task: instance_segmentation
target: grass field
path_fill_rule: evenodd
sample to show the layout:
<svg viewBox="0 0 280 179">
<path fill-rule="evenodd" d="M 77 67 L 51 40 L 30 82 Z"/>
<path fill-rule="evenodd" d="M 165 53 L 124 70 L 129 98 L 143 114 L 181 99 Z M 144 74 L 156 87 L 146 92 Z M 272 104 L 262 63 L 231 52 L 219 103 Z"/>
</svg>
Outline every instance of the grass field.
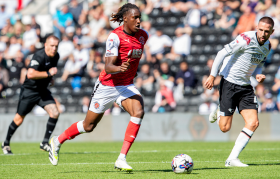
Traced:
<svg viewBox="0 0 280 179">
<path fill-rule="evenodd" d="M 226 143 L 220 142 L 136 142 L 132 147 L 127 159 L 128 163 L 134 168 L 134 172 L 130 174 L 124 172 L 120 172 L 114 169 L 114 163 L 119 154 L 122 142 L 86 143 L 72 143 L 68 142 L 63 145 L 60 151 L 60 157 L 58 166 L 52 166 L 48 158 L 48 153 L 39 150 L 39 143 L 12 143 L 11 148 L 15 155 L 9 156 L 0 154 L 0 178 L 280 178 L 280 142 L 250 142 L 239 157 L 241 161 L 251 166 L 244 168 L 230 168 L 224 167 L 224 163 L 235 143 L 231 142 Z M 177 174 L 173 173 L 170 163 L 174 156 L 181 153 L 185 153 L 191 156 L 194 162 L 194 171 L 190 174 Z"/>
</svg>

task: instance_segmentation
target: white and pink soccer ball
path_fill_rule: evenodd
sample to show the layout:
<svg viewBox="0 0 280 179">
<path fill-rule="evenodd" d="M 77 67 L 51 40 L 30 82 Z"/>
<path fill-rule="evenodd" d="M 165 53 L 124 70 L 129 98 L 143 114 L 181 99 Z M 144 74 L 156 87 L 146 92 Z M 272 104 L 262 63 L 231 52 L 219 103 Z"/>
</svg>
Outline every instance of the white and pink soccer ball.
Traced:
<svg viewBox="0 0 280 179">
<path fill-rule="evenodd" d="M 176 156 L 175 156 L 172 161 L 171 165 L 172 169 L 175 172 L 173 173 L 180 174 L 190 174 L 192 172 L 193 168 L 194 165 L 191 157 L 185 154 L 180 154 Z"/>
</svg>

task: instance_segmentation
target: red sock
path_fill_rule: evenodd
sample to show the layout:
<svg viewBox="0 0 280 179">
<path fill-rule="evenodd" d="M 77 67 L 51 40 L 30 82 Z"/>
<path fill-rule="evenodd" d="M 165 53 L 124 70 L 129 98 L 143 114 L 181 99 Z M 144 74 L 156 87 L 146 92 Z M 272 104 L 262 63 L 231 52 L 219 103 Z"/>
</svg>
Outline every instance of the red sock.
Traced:
<svg viewBox="0 0 280 179">
<path fill-rule="evenodd" d="M 60 144 L 63 144 L 66 140 L 70 140 L 75 138 L 76 136 L 80 134 L 80 132 L 78 130 L 77 123 L 79 122 L 77 122 L 73 124 L 67 129 L 59 136 L 58 135 L 58 140 Z"/>
<path fill-rule="evenodd" d="M 140 126 L 140 124 L 136 124 L 130 121 L 127 127 L 126 131 L 123 145 L 121 150 L 121 154 L 123 154 L 127 155 L 128 152 L 132 144 L 137 136 Z"/>
</svg>

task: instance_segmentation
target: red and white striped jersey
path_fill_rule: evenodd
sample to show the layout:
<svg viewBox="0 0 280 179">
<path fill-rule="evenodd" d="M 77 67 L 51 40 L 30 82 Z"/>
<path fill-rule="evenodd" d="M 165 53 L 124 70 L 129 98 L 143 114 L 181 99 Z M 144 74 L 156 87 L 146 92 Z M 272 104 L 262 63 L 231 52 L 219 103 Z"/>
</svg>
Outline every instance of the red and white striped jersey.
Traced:
<svg viewBox="0 0 280 179">
<path fill-rule="evenodd" d="M 123 26 L 121 26 L 112 31 L 112 32 L 109 36 L 106 42 L 106 50 L 105 57 L 117 56 L 116 66 L 121 66 L 122 63 L 127 61 L 130 58 L 130 68 L 127 72 L 120 72 L 112 74 L 107 74 L 104 69 L 100 74 L 99 80 L 103 85 L 112 86 L 123 86 L 133 84 L 133 79 L 136 75 L 140 59 L 144 50 L 144 46 L 149 37 L 147 32 L 141 29 L 133 36 L 128 34 L 123 30 Z M 129 58 L 127 54 L 132 53 Z"/>
</svg>

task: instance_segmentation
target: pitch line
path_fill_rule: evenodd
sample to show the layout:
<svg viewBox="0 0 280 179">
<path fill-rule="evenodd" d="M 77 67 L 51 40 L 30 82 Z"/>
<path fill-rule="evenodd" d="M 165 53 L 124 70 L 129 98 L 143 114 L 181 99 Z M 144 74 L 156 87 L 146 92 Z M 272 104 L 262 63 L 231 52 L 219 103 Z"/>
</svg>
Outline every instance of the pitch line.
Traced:
<svg viewBox="0 0 280 179">
<path fill-rule="evenodd" d="M 98 162 L 94 163 L 61 163 L 58 165 L 110 165 L 115 163 L 113 162 Z M 33 166 L 49 165 L 53 165 L 49 163 L 32 163 L 30 164 L 0 164 L 0 166 Z M 162 161 L 160 162 L 128 162 L 131 164 L 171 164 L 171 161 Z M 252 162 L 256 163 L 263 162 L 280 162 L 280 160 L 260 160 L 258 161 L 244 161 L 242 162 L 248 163 Z M 219 163 L 223 163 L 226 161 L 194 161 L 194 163 L 214 163 L 212 162 Z"/>
<path fill-rule="evenodd" d="M 152 153 L 169 152 L 180 152 L 178 153 L 187 152 L 219 152 L 226 151 L 230 151 L 233 149 L 210 149 L 212 150 L 208 149 L 210 150 L 156 150 L 138 151 L 128 151 L 131 153 Z M 89 152 L 85 151 L 87 152 L 62 152 L 59 154 L 99 154 L 116 153 L 120 153 L 120 151 L 103 151 Z M 280 150 L 280 148 L 265 148 L 261 149 L 246 149 L 246 151 L 275 151 Z M 41 155 L 45 153 L 20 153 L 20 154 L 7 155 L 9 156 L 29 155 Z M 4 154 L 3 154 L 0 154 L 0 156 L 8 156 Z"/>
</svg>

